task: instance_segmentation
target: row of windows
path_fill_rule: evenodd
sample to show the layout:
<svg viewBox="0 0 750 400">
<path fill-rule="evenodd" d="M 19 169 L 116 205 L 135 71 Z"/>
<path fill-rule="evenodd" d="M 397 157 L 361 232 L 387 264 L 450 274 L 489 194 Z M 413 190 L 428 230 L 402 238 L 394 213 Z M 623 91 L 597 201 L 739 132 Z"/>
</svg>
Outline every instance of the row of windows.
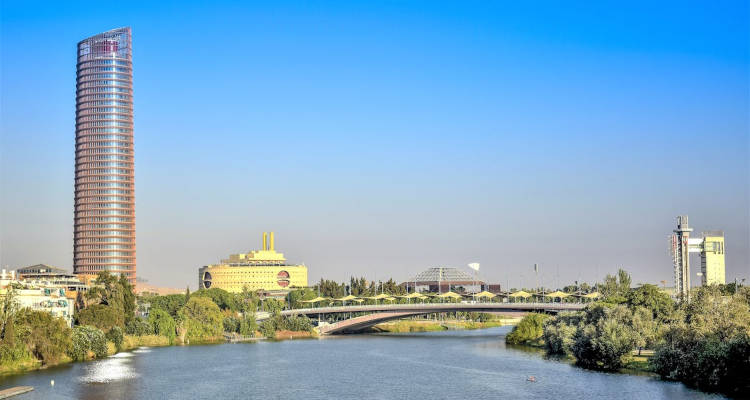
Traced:
<svg viewBox="0 0 750 400">
<path fill-rule="evenodd" d="M 133 151 L 123 148 L 94 148 L 92 149 L 83 150 L 77 153 L 80 156 L 90 155 L 100 153 L 112 153 L 129 154 Z"/>
<path fill-rule="evenodd" d="M 76 124 L 77 129 L 81 130 L 83 129 L 101 127 L 123 127 L 132 128 L 133 124 L 132 121 L 104 121 L 84 122 L 80 122 Z"/>
<path fill-rule="evenodd" d="M 82 251 L 87 250 L 133 250 L 133 245 L 121 244 L 113 245 L 109 245 L 83 245 L 77 246 L 77 249 Z"/>
<path fill-rule="evenodd" d="M 97 210 L 93 211 L 91 210 L 79 211 L 75 211 L 76 218 L 77 217 L 99 216 L 102 215 L 116 215 L 123 216 L 132 215 L 133 212 L 131 210 L 123 209 L 110 209 L 108 210 Z"/>
<path fill-rule="evenodd" d="M 76 157 L 77 164 L 82 164 L 91 162 L 96 161 L 106 161 L 110 160 L 123 161 L 131 161 L 133 157 L 129 156 L 113 155 L 106 156 L 80 156 Z"/>
<path fill-rule="evenodd" d="M 126 100 L 131 101 L 132 97 L 128 95 L 120 94 L 92 94 L 94 95 L 79 96 L 77 103 L 79 107 L 83 104 L 81 103 L 97 100 L 104 100 L 108 99 L 117 100 Z"/>
<path fill-rule="evenodd" d="M 125 246 L 132 245 L 132 238 L 126 237 L 98 237 L 94 238 L 89 238 L 76 240 L 75 243 L 77 245 L 91 245 L 91 243 L 124 243 Z"/>
<path fill-rule="evenodd" d="M 78 80 L 81 81 L 85 79 L 114 79 L 127 80 L 131 79 L 130 74 L 108 73 L 84 73 L 78 72 Z"/>
<path fill-rule="evenodd" d="M 111 113 L 130 114 L 131 112 L 130 108 L 112 107 L 95 107 L 87 109 L 85 113 L 79 113 L 79 116 L 90 115 L 96 113 Z"/>
<path fill-rule="evenodd" d="M 97 87 L 103 86 L 112 87 L 121 87 L 130 88 L 130 82 L 120 81 L 97 80 L 95 81 L 84 81 L 77 84 L 77 88 L 78 90 Z"/>
<path fill-rule="evenodd" d="M 112 135 L 117 137 L 113 137 L 107 138 L 110 140 L 120 140 L 114 145 L 125 146 L 131 146 L 133 143 L 131 136 L 123 135 Z M 103 140 L 107 139 L 99 139 L 86 137 L 85 137 L 83 138 L 78 138 L 76 145 L 78 146 L 82 146 L 101 143 L 108 143 Z"/>
<path fill-rule="evenodd" d="M 93 141 L 75 145 L 78 151 L 79 150 L 98 148 L 116 147 L 122 149 L 127 149 L 132 147 L 132 143 L 128 141 L 111 142 L 101 141 Z"/>
<path fill-rule="evenodd" d="M 133 252 L 113 251 L 81 251 L 79 250 L 76 258 L 84 258 L 97 256 L 98 257 L 133 257 Z"/>
<path fill-rule="evenodd" d="M 82 96 L 92 94 L 108 92 L 115 93 L 127 93 L 129 94 L 133 91 L 129 88 L 121 87 L 94 87 L 96 88 L 83 89 L 77 91 L 77 96 Z"/>
<path fill-rule="evenodd" d="M 78 69 L 86 68 L 90 66 L 97 65 L 123 65 L 128 66 L 132 64 L 130 61 L 121 60 L 117 59 L 99 59 L 95 60 L 85 61 L 78 64 Z"/>
<path fill-rule="evenodd" d="M 132 134 L 133 130 L 132 128 L 79 128 L 76 132 L 79 136 L 84 134 L 95 133 L 128 133 Z"/>
<path fill-rule="evenodd" d="M 88 72 L 123 72 L 127 73 L 131 71 L 131 68 L 125 67 L 105 66 L 107 67 L 95 66 L 91 66 L 87 67 L 78 69 L 78 73 L 80 74 Z"/>
<path fill-rule="evenodd" d="M 116 174 L 123 175 L 131 173 L 131 170 L 123 169 L 89 169 L 79 168 L 78 171 L 82 175 L 97 175 Z"/>
<path fill-rule="evenodd" d="M 81 201 L 94 202 L 108 201 L 123 202 L 128 202 L 132 201 L 132 197 L 116 196 L 98 196 L 96 197 L 88 197 L 81 199 Z"/>
<path fill-rule="evenodd" d="M 101 181 L 130 181 L 134 178 L 128 175 L 124 176 L 114 175 L 105 175 L 103 176 L 88 176 L 80 177 L 76 178 L 76 183 L 92 182 Z"/>
<path fill-rule="evenodd" d="M 131 224 L 90 224 L 86 225 L 79 225 L 75 230 L 79 232 L 97 230 L 107 229 L 124 230 L 133 231 L 135 227 Z"/>
<path fill-rule="evenodd" d="M 87 149 L 96 149 L 117 148 L 114 150 L 121 149 L 128 149 L 132 147 L 132 143 L 126 142 L 91 142 L 87 143 L 81 144 L 76 145 L 76 150 L 81 151 Z"/>
<path fill-rule="evenodd" d="M 80 183 L 75 185 L 77 191 L 79 190 L 99 188 L 131 188 L 133 184 L 124 182 L 110 182 L 108 183 Z"/>
<path fill-rule="evenodd" d="M 89 258 L 83 258 L 78 262 L 96 263 L 100 263 L 105 264 L 103 263 L 120 264 L 126 264 L 133 265 L 133 259 L 111 259 Z M 102 265 L 98 267 L 105 268 L 109 268 L 110 266 L 103 267 Z M 122 268 L 127 268 L 126 266 Z"/>
<path fill-rule="evenodd" d="M 126 217 L 91 217 L 87 218 L 75 218 L 78 225 L 90 223 L 113 222 L 126 222 L 132 224 L 132 218 Z"/>
<path fill-rule="evenodd" d="M 132 234 L 132 232 L 124 231 L 77 231 L 76 234 L 77 237 L 96 236 L 128 236 Z"/>
<path fill-rule="evenodd" d="M 129 119 L 131 109 L 127 107 L 131 106 L 130 102 L 122 101 L 117 101 L 112 100 L 108 101 L 97 101 L 91 103 L 101 103 L 106 106 L 113 105 L 121 105 L 126 107 L 126 108 L 117 107 L 117 108 L 106 107 L 109 109 L 120 110 L 129 110 L 125 113 L 97 113 L 91 110 L 97 110 L 104 107 L 93 107 L 85 112 L 79 112 L 76 118 L 76 122 L 95 121 L 102 119 Z"/>
<path fill-rule="evenodd" d="M 76 208 L 92 210 L 102 208 L 114 209 L 119 208 L 126 209 L 132 207 L 132 203 L 128 205 L 126 201 L 126 203 L 92 203 L 84 205 L 82 204 L 76 204 Z"/>
<path fill-rule="evenodd" d="M 79 163 L 75 166 L 80 168 L 87 167 L 85 168 L 102 167 L 122 167 L 133 168 L 133 164 L 131 163 L 115 161 L 111 161 L 109 162 L 97 162 Z"/>
<path fill-rule="evenodd" d="M 77 109 L 79 110 L 83 108 L 94 106 L 119 106 L 128 107 L 133 104 L 129 101 L 107 100 L 95 100 L 93 101 L 87 101 L 85 102 L 79 101 Z"/>
</svg>

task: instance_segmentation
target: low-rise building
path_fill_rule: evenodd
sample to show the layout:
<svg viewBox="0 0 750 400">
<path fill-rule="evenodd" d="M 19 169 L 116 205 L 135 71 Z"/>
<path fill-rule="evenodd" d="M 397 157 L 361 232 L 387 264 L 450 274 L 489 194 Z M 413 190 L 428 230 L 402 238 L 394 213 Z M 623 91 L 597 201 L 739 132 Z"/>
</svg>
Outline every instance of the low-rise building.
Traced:
<svg viewBox="0 0 750 400">
<path fill-rule="evenodd" d="M 89 290 L 90 286 L 89 282 L 82 280 L 83 276 L 77 276 L 63 269 L 44 264 L 37 264 L 31 266 L 20 268 L 15 271 L 16 277 L 20 280 L 39 286 L 52 286 L 61 287 L 66 289 L 66 297 L 75 299 L 79 292 L 83 293 Z"/>
<path fill-rule="evenodd" d="M 14 300 L 19 308 L 29 308 L 36 311 L 43 311 L 64 319 L 69 326 L 72 326 L 74 310 L 74 299 L 68 298 L 65 287 L 54 285 L 47 281 L 37 280 L 20 280 L 14 271 L 1 270 L 0 274 L 0 297 L 7 296 L 12 291 Z"/>
<path fill-rule="evenodd" d="M 264 232 L 262 249 L 239 254 L 233 254 L 227 259 L 221 260 L 220 264 L 215 264 L 204 266 L 199 269 L 199 288 L 220 288 L 229 292 L 238 293 L 245 288 L 255 291 L 261 290 L 270 292 L 287 291 L 292 288 L 307 287 L 308 281 L 307 266 L 300 264 L 287 264 L 286 259 L 283 254 L 275 251 L 274 238 L 274 232 L 268 234 Z"/>
</svg>

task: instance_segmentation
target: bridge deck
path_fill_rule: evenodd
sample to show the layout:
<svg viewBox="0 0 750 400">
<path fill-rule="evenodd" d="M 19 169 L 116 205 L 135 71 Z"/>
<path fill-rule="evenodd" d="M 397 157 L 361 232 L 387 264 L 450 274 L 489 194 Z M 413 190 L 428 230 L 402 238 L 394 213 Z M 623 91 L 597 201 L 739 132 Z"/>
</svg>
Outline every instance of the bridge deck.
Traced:
<svg viewBox="0 0 750 400">
<path fill-rule="evenodd" d="M 577 311 L 582 309 L 587 305 L 580 303 L 461 303 L 418 303 L 416 304 L 387 304 L 325 307 L 296 309 L 282 311 L 281 315 L 307 315 L 326 314 L 372 312 L 389 312 L 404 311 L 422 313 L 445 312 L 454 312 L 458 311 L 473 312 L 514 311 L 523 312 L 537 311 L 546 312 Z"/>
</svg>

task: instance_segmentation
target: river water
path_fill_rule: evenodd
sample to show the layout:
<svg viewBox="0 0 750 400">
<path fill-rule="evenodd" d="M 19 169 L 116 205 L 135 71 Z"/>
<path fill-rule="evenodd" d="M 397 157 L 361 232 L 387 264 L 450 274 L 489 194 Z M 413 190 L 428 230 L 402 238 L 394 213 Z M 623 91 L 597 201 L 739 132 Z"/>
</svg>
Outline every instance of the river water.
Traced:
<svg viewBox="0 0 750 400">
<path fill-rule="evenodd" d="M 247 398 L 354 399 L 564 399 L 569 400 L 600 399 L 719 399 L 723 397 L 691 390 L 678 383 L 660 381 L 655 377 L 585 371 L 566 362 L 545 359 L 541 352 L 528 349 L 506 346 L 503 339 L 510 326 L 483 330 L 379 335 L 349 335 L 321 339 L 138 349 L 97 361 L 71 364 L 22 375 L 0 378 L 0 388 L 27 385 L 35 387 L 34 391 L 13 399 L 243 399 Z M 526 381 L 533 374 L 537 382 Z"/>
</svg>

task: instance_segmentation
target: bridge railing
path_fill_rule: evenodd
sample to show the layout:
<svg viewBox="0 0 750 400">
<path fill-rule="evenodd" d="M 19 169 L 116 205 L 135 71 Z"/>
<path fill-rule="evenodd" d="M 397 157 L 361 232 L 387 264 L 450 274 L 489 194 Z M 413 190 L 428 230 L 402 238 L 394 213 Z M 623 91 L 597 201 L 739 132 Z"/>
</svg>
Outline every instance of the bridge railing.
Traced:
<svg viewBox="0 0 750 400">
<path fill-rule="evenodd" d="M 438 312 L 467 311 L 477 310 L 480 311 L 506 310 L 521 311 L 538 310 L 561 311 L 574 311 L 581 310 L 587 305 L 582 303 L 417 303 L 413 304 L 389 304 L 367 305 L 341 306 L 333 306 L 313 308 L 293 309 L 281 311 L 283 315 L 306 314 L 318 314 L 351 312 L 390 311 L 410 310 L 412 311 L 421 310 Z"/>
</svg>

